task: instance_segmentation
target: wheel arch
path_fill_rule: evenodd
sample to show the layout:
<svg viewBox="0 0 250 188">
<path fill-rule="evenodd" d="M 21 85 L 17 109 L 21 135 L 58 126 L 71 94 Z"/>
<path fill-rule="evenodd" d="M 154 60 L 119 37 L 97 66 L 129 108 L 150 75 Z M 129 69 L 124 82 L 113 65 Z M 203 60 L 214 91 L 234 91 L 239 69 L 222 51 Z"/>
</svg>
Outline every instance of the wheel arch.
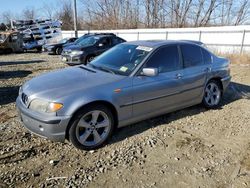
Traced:
<svg viewBox="0 0 250 188">
<path fill-rule="evenodd" d="M 103 100 L 98 100 L 96 101 L 90 102 L 81 106 L 77 109 L 76 109 L 71 118 L 67 126 L 65 134 L 65 138 L 68 139 L 69 137 L 68 132 L 69 134 L 70 125 L 71 127 L 72 122 L 79 111 L 83 110 L 81 109 L 88 107 L 86 106 L 99 105 L 103 105 L 107 107 L 111 110 L 111 114 L 112 112 L 114 119 L 114 124 L 116 129 L 118 125 L 118 113 L 116 107 L 111 103 L 107 101 Z"/>
<path fill-rule="evenodd" d="M 213 77 L 209 79 L 208 78 L 207 84 L 212 80 L 213 80 L 219 83 L 220 89 L 221 87 L 221 91 L 222 93 L 224 89 L 223 86 L 221 79 L 222 79 L 222 78 L 218 76 L 219 77 Z"/>
<path fill-rule="evenodd" d="M 88 53 L 90 54 L 87 54 L 84 62 L 87 63 L 89 63 L 87 61 L 89 57 L 96 57 L 97 55 L 93 53 Z"/>
</svg>

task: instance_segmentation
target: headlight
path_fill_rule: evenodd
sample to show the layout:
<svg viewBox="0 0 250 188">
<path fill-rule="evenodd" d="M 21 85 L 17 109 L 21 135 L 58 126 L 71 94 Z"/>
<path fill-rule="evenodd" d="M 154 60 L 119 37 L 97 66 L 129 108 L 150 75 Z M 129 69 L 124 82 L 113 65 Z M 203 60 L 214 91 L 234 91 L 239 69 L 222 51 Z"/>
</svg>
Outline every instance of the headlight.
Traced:
<svg viewBox="0 0 250 188">
<path fill-rule="evenodd" d="M 49 46 L 45 47 L 45 49 L 51 49 L 55 47 L 53 46 Z"/>
<path fill-rule="evenodd" d="M 73 51 L 72 50 L 71 55 L 79 55 L 83 54 L 83 51 Z"/>
<path fill-rule="evenodd" d="M 22 91 L 22 86 L 20 86 L 19 89 L 19 95 L 21 95 Z"/>
<path fill-rule="evenodd" d="M 55 112 L 61 109 L 63 106 L 63 105 L 59 103 L 44 101 L 39 99 L 35 99 L 33 100 L 32 100 L 29 106 L 29 108 L 36 111 L 50 113 Z"/>
</svg>

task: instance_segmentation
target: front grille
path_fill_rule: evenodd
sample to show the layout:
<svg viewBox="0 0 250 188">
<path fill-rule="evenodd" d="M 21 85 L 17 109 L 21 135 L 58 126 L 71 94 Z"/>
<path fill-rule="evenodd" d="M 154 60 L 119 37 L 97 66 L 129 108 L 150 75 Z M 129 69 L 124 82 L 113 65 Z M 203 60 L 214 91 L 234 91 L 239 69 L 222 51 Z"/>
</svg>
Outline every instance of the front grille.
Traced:
<svg viewBox="0 0 250 188">
<path fill-rule="evenodd" d="M 21 98 L 23 103 L 27 106 L 28 104 L 28 96 L 24 93 L 22 93 Z"/>
</svg>

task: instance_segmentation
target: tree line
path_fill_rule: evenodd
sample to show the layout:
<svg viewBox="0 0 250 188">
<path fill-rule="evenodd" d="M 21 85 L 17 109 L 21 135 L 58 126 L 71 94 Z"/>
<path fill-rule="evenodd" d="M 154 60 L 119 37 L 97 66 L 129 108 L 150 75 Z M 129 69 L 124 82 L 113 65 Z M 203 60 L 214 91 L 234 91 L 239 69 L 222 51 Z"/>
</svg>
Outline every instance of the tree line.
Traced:
<svg viewBox="0 0 250 188">
<path fill-rule="evenodd" d="M 123 29 L 146 28 L 172 28 L 176 27 L 180 28 L 187 27 L 198 27 L 231 25 L 250 24 L 250 0 L 90 0 L 77 0 L 78 12 L 78 29 L 90 30 L 99 29 Z M 34 19 L 44 17 L 44 18 L 59 19 L 63 22 L 62 30 L 73 30 L 73 5 L 71 0 L 58 0 L 56 4 L 53 5 L 44 3 L 43 7 L 36 9 L 32 7 L 28 7 L 22 11 L 22 15 L 17 17 L 25 19 Z M 3 12 L 1 15 L 2 20 L 7 23 L 15 17 L 12 12 Z"/>
</svg>

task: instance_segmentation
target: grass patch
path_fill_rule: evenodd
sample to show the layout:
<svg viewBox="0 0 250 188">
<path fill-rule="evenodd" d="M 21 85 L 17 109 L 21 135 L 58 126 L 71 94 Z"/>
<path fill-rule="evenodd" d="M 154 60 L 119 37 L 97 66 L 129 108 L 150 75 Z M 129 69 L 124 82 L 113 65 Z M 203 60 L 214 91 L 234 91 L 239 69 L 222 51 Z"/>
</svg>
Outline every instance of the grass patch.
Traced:
<svg viewBox="0 0 250 188">
<path fill-rule="evenodd" d="M 221 53 L 217 53 L 218 57 L 219 56 L 225 57 L 231 60 L 229 61 L 233 64 L 250 64 L 250 54 L 237 54 Z"/>
</svg>

